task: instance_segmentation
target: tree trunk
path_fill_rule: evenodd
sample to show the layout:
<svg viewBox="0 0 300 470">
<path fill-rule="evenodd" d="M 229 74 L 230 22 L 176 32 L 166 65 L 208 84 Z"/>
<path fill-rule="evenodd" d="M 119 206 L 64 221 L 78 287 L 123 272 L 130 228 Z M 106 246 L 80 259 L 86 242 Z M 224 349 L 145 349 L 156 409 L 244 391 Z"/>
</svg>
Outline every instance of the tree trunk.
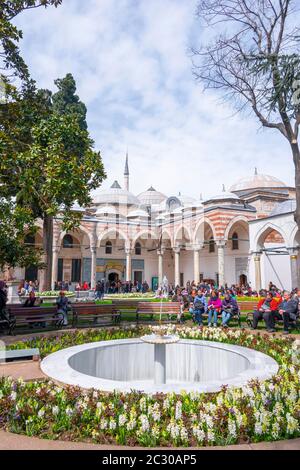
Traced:
<svg viewBox="0 0 300 470">
<path fill-rule="evenodd" d="M 41 292 L 43 291 L 47 291 L 51 290 L 52 272 L 52 259 L 53 253 L 52 255 L 53 247 L 53 217 L 45 214 L 43 222 L 43 252 L 44 250 L 43 260 L 46 266 L 44 270 L 43 269 L 43 274 L 40 288 Z"/>
<path fill-rule="evenodd" d="M 297 144 L 291 144 L 293 154 L 293 158 L 295 167 L 295 177 L 296 199 L 296 210 L 294 216 L 295 221 L 297 224 L 299 232 L 300 230 L 300 154 L 299 145 Z"/>
</svg>

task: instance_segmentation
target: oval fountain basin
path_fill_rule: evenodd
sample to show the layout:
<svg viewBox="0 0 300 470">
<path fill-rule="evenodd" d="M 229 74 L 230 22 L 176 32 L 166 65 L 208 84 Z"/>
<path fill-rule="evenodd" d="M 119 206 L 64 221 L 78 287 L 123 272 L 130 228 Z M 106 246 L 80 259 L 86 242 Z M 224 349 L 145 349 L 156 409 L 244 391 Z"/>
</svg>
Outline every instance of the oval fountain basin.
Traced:
<svg viewBox="0 0 300 470">
<path fill-rule="evenodd" d="M 109 392 L 115 390 L 126 392 L 133 390 L 140 390 L 146 393 L 191 391 L 206 392 L 214 392 L 220 390 L 223 385 L 234 386 L 242 386 L 252 379 L 266 380 L 278 372 L 278 365 L 276 361 L 264 354 L 251 349 L 238 346 L 207 341 L 193 340 L 180 340 L 177 344 L 166 344 L 166 384 L 154 385 L 154 344 L 146 343 L 138 339 L 126 339 L 85 344 L 61 350 L 46 357 L 41 364 L 42 371 L 51 378 L 62 383 L 81 387 L 86 389 L 93 388 Z"/>
</svg>

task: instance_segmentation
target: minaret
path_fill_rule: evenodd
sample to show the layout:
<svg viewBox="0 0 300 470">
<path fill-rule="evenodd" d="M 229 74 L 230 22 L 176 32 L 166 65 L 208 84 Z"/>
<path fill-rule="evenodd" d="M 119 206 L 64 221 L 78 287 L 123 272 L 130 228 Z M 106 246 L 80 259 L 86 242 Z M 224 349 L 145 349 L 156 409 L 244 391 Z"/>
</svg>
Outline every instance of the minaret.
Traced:
<svg viewBox="0 0 300 470">
<path fill-rule="evenodd" d="M 127 150 L 126 157 L 125 167 L 124 174 L 124 190 L 125 188 L 128 192 L 129 190 L 129 174 L 128 157 L 128 152 Z"/>
</svg>

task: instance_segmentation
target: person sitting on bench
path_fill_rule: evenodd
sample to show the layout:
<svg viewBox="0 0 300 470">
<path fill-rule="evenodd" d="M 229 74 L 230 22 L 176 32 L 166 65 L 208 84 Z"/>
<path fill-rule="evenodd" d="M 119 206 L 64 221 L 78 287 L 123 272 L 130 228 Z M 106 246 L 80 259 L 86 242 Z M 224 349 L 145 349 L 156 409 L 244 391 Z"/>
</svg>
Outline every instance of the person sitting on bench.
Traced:
<svg viewBox="0 0 300 470">
<path fill-rule="evenodd" d="M 278 302 L 273 298 L 273 294 L 269 291 L 266 296 L 258 303 L 256 311 L 253 312 L 253 329 L 256 329 L 259 321 L 263 319 L 265 321 L 266 327 L 268 332 L 275 332 L 274 325 L 274 320 L 273 318 L 274 314 L 278 309 Z"/>
<path fill-rule="evenodd" d="M 59 297 L 58 297 L 56 301 L 57 307 L 57 314 L 60 316 L 62 316 L 63 322 L 63 326 L 67 326 L 68 324 L 68 316 L 67 316 L 69 300 L 67 298 L 64 291 L 60 291 Z"/>
<path fill-rule="evenodd" d="M 227 291 L 224 298 L 222 302 L 222 326 L 228 329 L 228 325 L 231 318 L 238 313 L 238 307 L 236 299 L 231 296 Z"/>
<path fill-rule="evenodd" d="M 279 306 L 279 314 L 282 315 L 284 324 L 284 329 L 283 334 L 289 334 L 290 321 L 291 322 L 295 322 L 297 319 L 299 314 L 298 307 L 298 300 L 294 299 L 292 299 L 291 294 L 287 291 L 285 291 L 283 295 L 283 300 L 282 302 Z"/>
</svg>

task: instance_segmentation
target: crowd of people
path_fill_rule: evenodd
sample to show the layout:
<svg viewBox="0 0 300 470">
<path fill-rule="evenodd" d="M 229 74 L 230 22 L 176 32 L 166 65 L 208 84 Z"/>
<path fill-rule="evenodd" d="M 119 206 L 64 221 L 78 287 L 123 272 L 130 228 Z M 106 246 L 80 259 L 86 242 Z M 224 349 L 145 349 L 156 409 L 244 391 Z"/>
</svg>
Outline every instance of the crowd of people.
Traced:
<svg viewBox="0 0 300 470">
<path fill-rule="evenodd" d="M 192 314 L 193 321 L 201 327 L 204 325 L 204 317 L 207 318 L 207 323 L 208 327 L 218 327 L 218 318 L 221 318 L 221 327 L 228 328 L 230 320 L 239 313 L 239 307 L 237 299 L 239 295 L 239 290 L 234 286 L 226 289 L 222 288 L 218 289 L 214 286 L 209 284 L 204 284 L 197 286 L 193 283 L 187 283 L 186 287 L 183 289 L 178 286 L 175 290 L 169 287 L 168 297 L 175 302 L 180 302 L 182 308 L 182 312 L 187 311 Z M 271 281 L 269 284 L 269 291 L 261 290 L 259 293 L 259 298 L 256 308 L 253 312 L 252 330 L 257 329 L 260 320 L 264 320 L 267 331 L 272 333 L 276 331 L 275 327 L 276 321 L 282 321 L 284 328 L 283 334 L 289 334 L 290 327 L 294 325 L 300 315 L 300 289 L 296 289 L 291 292 L 285 290 L 281 292 Z M 157 295 L 163 295 L 159 291 Z M 258 297 L 257 293 L 254 297 Z"/>
<path fill-rule="evenodd" d="M 205 318 L 209 327 L 217 327 L 220 318 L 222 327 L 228 328 L 231 319 L 239 313 L 238 295 L 245 296 L 245 290 L 248 296 L 254 299 L 259 296 L 258 302 L 253 314 L 252 328 L 256 329 L 260 321 L 264 321 L 267 331 L 275 333 L 275 325 L 278 320 L 283 322 L 284 334 L 288 334 L 291 326 L 296 322 L 300 314 L 300 288 L 291 292 L 281 291 L 270 281 L 268 291 L 252 292 L 248 286 L 235 286 L 220 288 L 211 283 L 204 282 L 197 284 L 189 281 L 184 288 L 170 285 L 156 291 L 156 297 L 164 297 L 181 304 L 182 319 L 185 311 L 191 313 L 194 322 L 202 328 Z M 149 292 L 149 286 L 147 282 L 127 282 L 107 283 L 103 280 L 96 283 L 95 294 L 95 299 L 102 299 L 106 293 L 112 293 Z M 23 303 L 24 308 L 28 307 L 39 306 L 43 301 L 35 295 L 38 290 L 38 283 L 23 281 L 19 287 L 19 295 L 26 297 Z M 57 312 L 61 317 L 63 325 L 67 325 L 68 319 L 69 301 L 65 294 L 66 285 L 60 284 L 60 289 L 56 300 Z M 7 318 L 6 308 L 7 298 L 7 289 L 4 281 L 0 281 L 0 310 L 1 318 Z M 91 289 L 88 284 L 85 289 Z"/>
</svg>

